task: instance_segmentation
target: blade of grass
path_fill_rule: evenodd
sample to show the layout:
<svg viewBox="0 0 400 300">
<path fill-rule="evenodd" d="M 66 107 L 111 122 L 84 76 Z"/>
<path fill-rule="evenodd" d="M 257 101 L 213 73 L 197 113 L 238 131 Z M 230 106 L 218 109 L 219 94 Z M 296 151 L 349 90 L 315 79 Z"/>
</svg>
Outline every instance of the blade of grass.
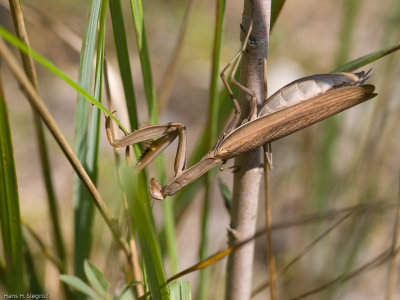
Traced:
<svg viewBox="0 0 400 300">
<path fill-rule="evenodd" d="M 23 238 L 24 249 L 23 247 L 25 265 L 26 269 L 27 279 L 27 286 L 28 286 L 27 290 L 34 294 L 40 294 L 44 293 L 44 288 L 43 290 L 42 284 L 39 279 L 40 277 L 37 273 L 38 269 L 35 265 L 35 261 L 37 261 L 32 254 L 30 249 L 31 249 L 26 242 L 25 238 Z"/>
<path fill-rule="evenodd" d="M 383 49 L 374 52 L 366 55 L 354 60 L 340 66 L 331 71 L 332 73 L 337 72 L 350 72 L 375 61 L 385 56 L 400 50 L 400 43 L 393 46 Z"/>
<path fill-rule="evenodd" d="M 173 85 L 177 70 L 179 60 L 181 56 L 186 35 L 188 27 L 188 24 L 194 10 L 195 0 L 189 0 L 187 6 L 182 23 L 180 27 L 178 36 L 173 54 L 168 66 L 166 70 L 159 88 L 159 113 L 162 114 L 165 110 L 168 105 L 169 99 Z"/>
<path fill-rule="evenodd" d="M 112 26 L 114 34 L 115 45 L 117 53 L 117 57 L 120 70 L 121 77 L 123 85 L 130 123 L 131 129 L 133 130 L 138 129 L 138 117 L 136 105 L 136 100 L 131 69 L 130 65 L 128 47 L 127 45 L 122 8 L 120 0 L 110 0 L 109 3 L 112 22 Z M 140 151 L 138 147 L 134 147 L 136 155 L 139 156 L 140 155 Z"/>
<path fill-rule="evenodd" d="M 62 268 L 59 258 L 54 255 L 52 251 L 47 247 L 35 230 L 23 219 L 21 219 L 21 223 L 29 234 L 37 244 L 39 247 L 44 256 L 45 257 L 59 270 Z"/>
<path fill-rule="evenodd" d="M 59 221 L 58 207 L 52 179 L 52 171 L 48 154 L 48 150 L 43 129 L 43 125 L 39 115 L 33 110 L 35 130 L 39 149 L 41 165 L 41 169 L 44 180 L 48 203 L 53 233 L 53 238 L 56 249 L 62 265 L 60 272 L 64 272 L 67 264 L 65 248 Z M 16 0 L 9 0 L 10 8 L 13 18 L 15 30 L 18 37 L 30 48 L 30 45 L 22 13 L 20 1 Z M 32 57 L 21 51 L 22 60 L 25 72 L 36 90 L 38 90 L 38 83 L 36 71 Z"/>
<path fill-rule="evenodd" d="M 149 112 L 149 120 L 151 124 L 158 124 L 158 115 L 157 102 L 153 80 L 150 60 L 148 48 L 141 0 L 131 0 L 131 9 L 136 35 L 136 39 L 138 47 L 145 93 Z M 162 204 L 164 216 L 165 237 L 167 248 L 167 250 L 172 272 L 176 272 L 178 268 L 178 257 L 176 245 L 176 236 L 172 203 L 171 201 L 163 201 Z M 159 155 L 156 159 L 158 177 L 161 183 L 162 184 L 166 184 L 166 177 L 163 160 L 163 156 Z"/>
<path fill-rule="evenodd" d="M 359 275 L 365 271 L 370 270 L 379 266 L 383 263 L 387 261 L 390 257 L 400 251 L 400 248 L 396 248 L 392 254 L 392 249 L 387 250 L 383 252 L 366 263 L 355 269 L 347 273 L 343 273 L 329 281 L 328 281 L 313 289 L 303 293 L 300 295 L 289 299 L 291 300 L 296 300 L 306 298 L 314 294 L 318 293 L 338 284 L 349 280 Z"/>
<path fill-rule="evenodd" d="M 85 259 L 89 258 L 92 242 L 92 231 L 94 212 L 94 205 L 87 190 L 76 175 L 74 185 L 74 267 L 75 273 L 79 278 L 84 279 L 84 271 L 83 267 Z M 94 56 L 96 45 L 96 36 L 101 4 L 101 1 L 94 0 L 90 0 L 88 5 L 87 16 L 82 44 L 78 76 L 78 84 L 89 93 L 91 93 L 91 84 Z M 88 164 L 87 157 L 93 154 L 88 154 L 88 134 L 90 106 L 88 102 L 84 100 L 82 95 L 78 93 L 78 98 L 76 107 L 74 124 L 75 128 L 74 151 L 91 178 L 92 182 L 96 185 L 96 178 L 94 177 L 93 170 L 88 170 Z M 92 148 L 91 151 L 96 150 Z"/>
<path fill-rule="evenodd" d="M 106 108 L 79 85 L 62 71 L 53 64 L 47 60 L 39 54 L 27 46 L 17 38 L 10 33 L 1 26 L 0 27 L 0 34 L 5 40 L 13 45 L 25 53 L 29 55 L 36 61 L 41 64 L 47 69 L 54 74 L 64 81 L 79 93 L 83 95 L 87 100 L 100 109 L 114 120 L 125 134 L 128 134 L 128 132 L 109 110 Z"/>
<path fill-rule="evenodd" d="M 105 298 L 100 297 L 93 289 L 82 280 L 80 278 L 72 276 L 66 275 L 60 275 L 60 280 L 65 283 L 69 285 L 78 291 L 79 291 L 84 294 L 82 295 L 88 296 L 95 300 L 101 300 Z"/>
<path fill-rule="evenodd" d="M 391 249 L 393 254 L 389 262 L 389 274 L 387 280 L 385 296 L 385 300 L 389 300 L 393 299 L 394 292 L 396 284 L 396 280 L 398 273 L 398 267 L 399 257 L 398 253 L 395 253 L 395 249 L 399 247 L 400 231 L 400 179 L 399 184 L 398 190 L 399 188 L 397 199 L 397 207 L 395 211 L 395 219 L 393 232 L 392 245 Z"/>
<path fill-rule="evenodd" d="M 209 100 L 209 107 L 206 137 L 206 147 L 210 150 L 217 139 L 218 131 L 218 91 L 219 69 L 222 44 L 224 18 L 226 2 L 225 0 L 219 0 L 216 4 L 216 16 L 214 34 L 211 77 Z M 205 193 L 203 203 L 201 227 L 201 236 L 199 252 L 199 260 L 203 260 L 207 256 L 208 248 L 208 228 L 210 209 L 210 200 L 211 200 L 214 172 L 208 172 L 205 176 Z M 197 292 L 197 299 L 208 299 L 209 295 L 208 270 L 200 270 L 199 286 Z"/>
<path fill-rule="evenodd" d="M 272 0 L 271 5 L 271 26 L 270 30 L 272 30 L 277 20 L 284 5 L 286 1 L 287 0 Z"/>
<path fill-rule="evenodd" d="M 191 297 L 190 282 L 188 281 L 184 282 L 172 282 L 169 286 L 171 293 L 171 297 L 172 299 L 183 300 L 191 300 Z"/>
<path fill-rule="evenodd" d="M 146 185 L 146 182 L 143 182 L 144 178 L 129 168 L 125 166 L 123 170 L 123 182 L 127 195 L 130 216 L 132 223 L 132 229 L 137 235 L 141 250 L 146 272 L 146 280 L 153 295 L 154 299 L 171 299 L 167 285 L 165 287 L 166 279 L 162 263 L 160 245 L 159 245 L 154 222 L 147 191 L 138 188 L 139 186 Z"/>
<path fill-rule="evenodd" d="M 20 217 L 20 213 L 18 191 L 12 140 L 7 110 L 7 106 L 3 95 L 2 79 L 0 73 L 0 157 L 1 161 L 0 168 L 0 220 L 2 236 L 2 240 L 6 262 L 6 289 L 11 293 L 22 293 L 25 289 L 23 255 L 22 251 L 23 247 Z"/>
</svg>

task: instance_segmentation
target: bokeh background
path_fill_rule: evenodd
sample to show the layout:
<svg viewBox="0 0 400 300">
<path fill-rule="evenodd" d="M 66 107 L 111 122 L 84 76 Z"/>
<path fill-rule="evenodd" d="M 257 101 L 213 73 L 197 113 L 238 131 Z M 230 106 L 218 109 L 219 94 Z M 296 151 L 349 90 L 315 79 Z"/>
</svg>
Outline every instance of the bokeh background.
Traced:
<svg viewBox="0 0 400 300">
<path fill-rule="evenodd" d="M 353 269 L 370 260 L 391 245 L 396 215 L 395 202 L 399 197 L 400 155 L 400 55 L 395 53 L 363 68 L 367 70 L 372 67 L 374 75 L 371 79 L 379 96 L 340 115 L 273 143 L 274 169 L 270 174 L 273 224 L 283 223 L 310 215 L 360 204 L 375 208 L 355 213 L 315 247 L 279 281 L 279 293 L 283 299 L 293 297 L 342 273 Z M 269 94 L 295 79 L 312 74 L 329 72 L 344 63 L 367 54 L 397 44 L 400 39 L 400 6 L 397 0 L 324 0 L 293 0 L 286 3 L 271 35 L 268 68 Z M 162 122 L 178 121 L 187 124 L 189 156 L 194 150 L 207 121 L 212 45 L 216 4 L 212 0 L 196 1 L 167 109 L 160 118 Z M 29 104 L 6 68 L 4 80 L 13 139 L 22 216 L 38 232 L 45 242 L 51 244 L 48 211 Z M 54 63 L 76 80 L 79 62 L 80 39 L 83 34 L 87 5 L 85 1 L 33 0 L 22 3 L 32 48 Z M 155 87 L 161 83 L 172 54 L 187 2 L 179 0 L 142 1 Z M 77 95 L 72 89 L 41 66 L 37 65 L 41 96 L 72 145 L 74 134 L 74 113 Z M 57 145 L 47 132 L 56 192 L 60 206 L 62 230 L 67 241 L 69 255 L 73 256 L 73 172 Z M 308 299 L 382 299 L 385 293 L 389 263 L 316 295 Z M 180 270 L 198 261 L 202 202 L 203 192 L 199 190 L 188 207 L 177 219 L 177 238 Z M 278 269 L 332 223 L 335 215 L 330 215 L 317 222 L 307 222 L 274 232 L 273 239 Z M 123 279 L 111 235 L 96 212 L 94 239 L 91 261 L 104 271 L 116 290 L 121 286 Z M 122 202 L 118 192 L 113 153 L 102 130 L 98 186 L 107 203 L 123 222 L 127 217 L 121 213 Z M 226 246 L 229 215 L 215 179 L 209 227 L 210 240 L 208 250 L 210 254 Z M 239 39 L 242 5 L 241 1 L 227 1 L 220 70 L 240 49 Z M 117 118 L 128 125 L 122 86 L 119 80 L 111 26 L 107 27 L 106 55 L 110 66 L 111 88 Z M 143 125 L 149 124 L 133 28 L 130 20 L 126 27 L 139 110 L 139 118 Z M 30 238 L 35 261 L 47 290 L 56 300 L 60 292 L 57 271 L 49 264 Z M 254 287 L 268 278 L 265 251 L 265 237 L 257 240 L 254 267 Z M 225 260 L 210 268 L 210 299 L 223 299 Z M 167 178 L 173 178 L 173 163 L 176 147 L 175 143 L 165 151 Z M 6 1 L 1 0 L 0 24 L 12 31 L 12 22 Z M 153 210 L 157 224 L 162 228 L 163 220 L 160 202 L 153 202 Z M 221 178 L 231 190 L 232 172 L 218 172 L 216 178 Z M 258 228 L 263 228 L 265 221 L 263 201 L 259 203 Z M 185 276 L 191 283 L 194 297 L 198 273 Z M 265 299 L 269 293 L 265 290 L 254 299 Z M 125 15 L 130 16 L 129 3 L 124 1 Z M 348 7 L 351 1 L 357 2 L 354 12 Z M 148 173 L 155 175 L 154 168 L 150 165 Z M 165 265 L 168 276 L 168 260 L 165 256 Z M 399 283 L 395 294 L 400 298 Z M 386 204 L 375 207 L 379 201 Z"/>
</svg>

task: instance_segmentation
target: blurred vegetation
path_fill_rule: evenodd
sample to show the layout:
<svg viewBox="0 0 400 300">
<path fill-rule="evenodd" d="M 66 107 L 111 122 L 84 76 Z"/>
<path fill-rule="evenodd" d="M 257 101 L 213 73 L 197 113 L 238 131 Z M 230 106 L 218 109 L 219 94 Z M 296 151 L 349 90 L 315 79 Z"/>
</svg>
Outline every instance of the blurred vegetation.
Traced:
<svg viewBox="0 0 400 300">
<path fill-rule="evenodd" d="M 187 275 L 179 282 L 162 289 L 156 288 L 169 277 L 225 247 L 229 215 L 217 183 L 219 179 L 227 196 L 232 185 L 232 172 L 213 172 L 189 186 L 176 196 L 161 203 L 149 199 L 146 178 L 155 177 L 166 183 L 174 176 L 173 167 L 176 143 L 169 147 L 159 159 L 138 176 L 124 168 L 124 151 L 115 154 L 107 141 L 100 111 L 43 66 L 36 63 L 38 90 L 47 107 L 88 172 L 113 215 L 118 220 L 122 235 L 131 246 L 130 251 L 139 253 L 137 260 L 123 254 L 83 186 L 79 182 L 64 155 L 48 131 L 44 129 L 56 202 L 53 208 L 47 201 L 48 194 L 42 174 L 42 161 L 35 136 L 31 109 L 6 64 L 1 61 L 0 110 L 1 150 L 14 157 L 18 187 L 10 196 L 0 192 L 2 240 L 0 248 L 0 291 L 22 290 L 8 278 L 24 278 L 22 284 L 27 292 L 47 293 L 54 299 L 77 297 L 76 285 L 105 299 L 122 295 L 128 300 L 150 288 L 156 298 L 177 299 L 194 296 L 198 287 L 203 287 L 199 297 L 206 299 L 223 299 L 225 262 L 214 263 L 201 277 L 198 271 Z M 242 3 L 236 1 L 117 1 L 64 1 L 34 0 L 21 5 L 31 47 L 62 70 L 95 98 L 103 103 L 126 128 L 136 128 L 145 124 L 177 121 L 187 124 L 189 165 L 198 161 L 210 148 L 229 118 L 232 106 L 216 75 L 240 48 L 240 27 Z M 317 237 L 324 237 L 278 280 L 278 295 L 283 299 L 296 297 L 360 267 L 388 249 L 396 249 L 396 201 L 400 201 L 399 192 L 400 160 L 400 56 L 396 52 L 380 59 L 376 58 L 364 70 L 372 67 L 374 75 L 369 81 L 376 86 L 377 98 L 327 120 L 273 143 L 274 169 L 270 174 L 274 252 L 278 271 Z M 270 94 L 294 79 L 317 73 L 327 73 L 369 53 L 395 46 L 400 42 L 400 7 L 397 0 L 329 1 L 308 0 L 304 1 L 286 1 L 272 30 L 268 60 L 268 89 Z M 328 286 L 317 295 L 317 299 L 382 298 L 390 291 L 388 271 L 392 261 L 389 255 L 378 267 Z M 265 238 L 257 239 L 254 268 L 254 288 L 268 280 Z M 0 5 L 0 25 L 11 32 L 15 32 L 8 1 L 1 0 Z M 107 62 L 112 108 L 108 103 L 104 90 L 103 53 Z M 23 242 L 8 216 L 19 219 L 18 210 L 28 226 L 22 225 Z M 342 214 L 337 211 L 353 206 L 358 208 L 325 235 Z M 258 218 L 259 229 L 266 223 L 261 201 Z M 1 178 L 13 178 L 12 169 L 2 169 Z M 264 289 L 253 298 L 265 299 L 269 290 Z M 62 277 L 70 286 L 61 285 L 60 273 L 79 277 Z M 9 273 L 9 253 L 16 269 Z M 175 51 L 179 52 L 173 72 L 171 68 Z M 398 278 L 393 297 L 400 296 Z M 182 35 L 182 46 L 177 46 L 179 31 Z M 276 11 L 282 1 L 274 1 Z M 11 131 L 10 140 L 7 135 L 8 125 Z M 136 156 L 142 149 L 135 147 Z"/>
</svg>

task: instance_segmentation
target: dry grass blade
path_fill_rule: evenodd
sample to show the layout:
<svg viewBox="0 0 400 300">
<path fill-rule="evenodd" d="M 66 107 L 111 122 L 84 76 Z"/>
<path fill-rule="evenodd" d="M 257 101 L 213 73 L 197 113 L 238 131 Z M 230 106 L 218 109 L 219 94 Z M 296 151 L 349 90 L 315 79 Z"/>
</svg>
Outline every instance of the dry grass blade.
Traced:
<svg viewBox="0 0 400 300">
<path fill-rule="evenodd" d="M 163 80 L 159 88 L 158 105 L 158 109 L 160 116 L 167 107 L 173 84 L 176 73 L 179 60 L 183 49 L 184 41 L 188 27 L 188 24 L 194 8 L 195 0 L 189 0 L 188 6 L 187 6 L 182 24 L 180 28 L 175 48 L 173 54 L 173 56 L 171 60 L 163 77 Z"/>
<path fill-rule="evenodd" d="M 315 288 L 296 297 L 290 298 L 290 300 L 295 300 L 302 299 L 325 290 L 337 284 L 351 279 L 359 275 L 366 270 L 371 269 L 377 267 L 395 255 L 400 251 L 400 246 L 394 250 L 391 248 L 383 252 L 367 263 L 357 268 L 350 272 L 340 275 L 333 279 Z"/>
<path fill-rule="evenodd" d="M 49 247 L 47 247 L 40 237 L 35 231 L 30 224 L 26 222 L 23 218 L 21 218 L 21 222 L 38 245 L 41 250 L 43 254 L 57 269 L 61 271 L 63 267 L 59 258 L 54 255 L 54 254 Z"/>
<path fill-rule="evenodd" d="M 346 215 L 336 222 L 331 226 L 315 239 L 308 245 L 288 263 L 282 268 L 278 271 L 277 277 L 279 277 L 283 275 L 290 267 L 298 261 L 309 252 L 312 247 L 314 246 L 321 240 L 325 237 L 334 229 L 341 223 L 353 214 L 353 211 L 352 211 Z M 269 286 L 270 286 L 270 280 L 267 280 L 267 281 L 261 284 L 253 290 L 251 297 L 252 296 L 253 297 L 263 290 Z"/>
<path fill-rule="evenodd" d="M 25 20 L 32 23 L 36 25 L 40 25 L 44 30 L 49 30 L 53 32 L 67 45 L 71 47 L 75 52 L 80 53 L 81 49 L 82 42 L 82 38 L 69 27 L 58 19 L 58 18 L 52 15 L 45 10 L 39 10 L 33 6 L 30 6 L 30 2 L 24 2 L 24 13 L 23 15 Z M 5 9 L 9 9 L 8 5 L 6 0 L 0 0 L 0 6 L 4 7 Z"/>
<path fill-rule="evenodd" d="M 267 246 L 266 253 L 267 251 L 268 271 L 269 271 L 270 295 L 271 300 L 278 299 L 277 293 L 276 280 L 277 278 L 275 262 L 275 257 L 273 251 L 272 239 L 271 220 L 271 208 L 270 201 L 269 178 L 269 170 L 268 159 L 267 155 L 266 148 L 264 148 L 264 172 L 265 194 L 265 206 L 266 228 Z"/>
<path fill-rule="evenodd" d="M 118 221 L 113 218 L 102 198 L 100 194 L 88 175 L 65 138 L 58 126 L 40 97 L 19 65 L 16 59 L 6 45 L 2 38 L 0 41 L 0 54 L 11 70 L 25 91 L 29 96 L 28 98 L 32 105 L 37 111 L 56 140 L 73 168 L 92 196 L 98 209 L 105 220 L 114 237 L 127 256 L 130 256 L 130 251 L 126 242 L 120 233 Z"/>
<path fill-rule="evenodd" d="M 399 186 L 399 192 L 397 201 L 397 205 L 395 222 L 392 246 L 391 248 L 393 252 L 393 256 L 391 257 L 389 275 L 387 284 L 386 293 L 385 299 L 388 300 L 392 299 L 396 280 L 398 270 L 398 257 L 399 257 L 398 253 L 395 253 L 395 249 L 398 247 L 400 235 L 400 185 Z M 400 179 L 399 182 L 400 183 Z"/>
<path fill-rule="evenodd" d="M 295 220 L 287 221 L 274 224 L 271 225 L 272 230 L 281 230 L 296 226 L 302 226 L 310 223 L 317 222 L 325 221 L 337 218 L 344 214 L 353 211 L 358 213 L 372 211 L 372 210 L 376 213 L 390 209 L 396 206 L 397 202 L 393 201 L 376 201 L 378 202 L 373 202 L 361 204 L 341 209 L 335 210 L 330 210 L 312 215 L 306 216 L 301 217 Z"/>
</svg>

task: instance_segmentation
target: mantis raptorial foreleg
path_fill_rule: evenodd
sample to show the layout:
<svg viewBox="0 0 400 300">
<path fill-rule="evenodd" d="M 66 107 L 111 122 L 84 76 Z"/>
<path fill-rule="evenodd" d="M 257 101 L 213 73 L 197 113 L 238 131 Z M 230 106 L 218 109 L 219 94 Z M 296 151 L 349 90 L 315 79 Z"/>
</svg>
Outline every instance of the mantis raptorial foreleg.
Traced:
<svg viewBox="0 0 400 300">
<path fill-rule="evenodd" d="M 116 139 L 111 128 L 111 118 L 106 116 L 106 130 L 108 139 L 111 145 L 116 148 L 120 148 L 127 147 L 133 144 L 142 142 L 151 141 L 148 147 L 144 151 L 142 156 L 137 164 L 137 169 L 141 170 L 157 157 L 169 144 L 173 142 L 176 137 L 179 136 L 179 140 L 177 153 L 175 159 L 174 167 L 175 171 L 175 176 L 179 176 L 186 167 L 186 128 L 184 124 L 177 122 L 173 122 L 165 124 L 146 126 L 135 131 L 120 139 Z M 159 137 L 156 141 L 152 139 Z"/>
</svg>

